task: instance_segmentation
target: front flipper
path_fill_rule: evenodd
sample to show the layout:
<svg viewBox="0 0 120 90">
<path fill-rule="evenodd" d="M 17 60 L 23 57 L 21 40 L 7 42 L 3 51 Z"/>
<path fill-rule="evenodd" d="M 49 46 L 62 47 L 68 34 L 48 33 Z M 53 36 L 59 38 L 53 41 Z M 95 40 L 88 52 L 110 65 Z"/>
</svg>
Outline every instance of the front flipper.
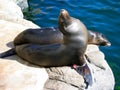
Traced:
<svg viewBox="0 0 120 90">
<path fill-rule="evenodd" d="M 87 63 L 83 64 L 85 65 L 79 66 L 75 64 L 74 63 L 73 67 L 78 73 L 82 75 L 84 79 L 86 84 L 86 88 L 88 88 L 88 85 L 92 85 L 93 83 L 93 76 L 91 71 Z"/>
</svg>

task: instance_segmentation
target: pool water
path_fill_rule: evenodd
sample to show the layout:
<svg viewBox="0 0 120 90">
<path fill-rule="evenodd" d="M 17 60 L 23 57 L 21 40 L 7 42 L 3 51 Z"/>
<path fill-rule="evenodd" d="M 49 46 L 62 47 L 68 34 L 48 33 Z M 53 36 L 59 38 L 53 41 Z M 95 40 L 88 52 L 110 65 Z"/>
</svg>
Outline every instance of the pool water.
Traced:
<svg viewBox="0 0 120 90">
<path fill-rule="evenodd" d="M 43 27 L 58 26 L 57 21 L 60 10 L 61 9 L 66 9 L 70 14 L 72 16 L 79 19 L 86 25 L 87 29 L 94 31 L 97 31 L 103 33 L 108 39 L 111 43 L 112 45 L 109 47 L 100 47 L 100 49 L 104 52 L 105 56 L 105 58 L 112 69 L 114 74 L 116 83 L 115 88 L 115 90 L 120 90 L 120 46 L 120 24 L 120 0 L 28 0 L 30 6 L 27 13 L 24 15 L 27 16 L 27 19 L 31 20 L 35 23 L 41 27 Z"/>
</svg>

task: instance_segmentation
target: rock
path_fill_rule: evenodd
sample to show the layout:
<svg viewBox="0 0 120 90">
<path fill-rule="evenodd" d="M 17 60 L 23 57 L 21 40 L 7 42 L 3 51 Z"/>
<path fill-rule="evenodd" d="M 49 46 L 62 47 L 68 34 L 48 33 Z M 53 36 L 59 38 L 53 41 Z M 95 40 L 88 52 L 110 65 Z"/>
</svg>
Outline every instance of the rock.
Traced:
<svg viewBox="0 0 120 90">
<path fill-rule="evenodd" d="M 20 63 L 15 60 L 5 59 L 0 59 L 0 90 L 42 90 L 43 87 L 45 82 L 46 82 L 46 80 L 48 76 L 44 68 L 39 68 L 34 66 L 34 67 L 32 66 L 28 66 Z M 18 59 L 17 57 L 16 59 Z"/>
<path fill-rule="evenodd" d="M 22 10 L 28 8 L 28 3 L 27 3 L 27 0 L 11 0 L 11 1 L 14 1 Z M 10 1 L 10 0 L 9 0 Z"/>
<path fill-rule="evenodd" d="M 5 0 L 0 0 L 0 17 L 6 15 L 10 16 L 11 18 L 11 16 L 15 18 L 15 17 L 19 18 L 23 18 L 23 13 L 21 12 L 21 8 L 16 5 L 13 1 Z M 6 16 L 6 18 L 7 18 L 7 17 Z"/>
<path fill-rule="evenodd" d="M 45 90 L 76 90 L 80 89 L 81 90 L 81 89 L 85 88 L 86 85 L 84 84 L 84 80 L 82 76 L 73 69 L 70 68 L 72 67 L 56 67 L 58 68 L 54 67 L 52 68 L 48 68 L 47 71 L 49 75 L 49 79 L 46 83 L 44 89 Z"/>
<path fill-rule="evenodd" d="M 27 27 L 31 28 L 31 25 L 34 29 L 34 27 L 37 28 L 41 28 L 30 21 L 23 19 L 23 14 L 20 7 L 17 5 L 11 0 L 0 0 L 0 20 L 4 20 L 16 23 L 20 24 Z"/>
<path fill-rule="evenodd" d="M 105 63 L 105 57 L 103 53 L 99 50 L 98 46 L 94 45 L 88 45 L 86 52 L 86 54 L 89 58 L 90 61 L 88 62 L 92 63 L 98 67 L 100 67 L 101 69 L 105 69 L 109 66 Z M 99 58 L 98 59 L 98 57 L 99 57 Z"/>
<path fill-rule="evenodd" d="M 0 90 L 42 90 L 45 83 L 48 78 L 48 75 L 45 69 L 43 68 L 38 67 L 28 63 L 29 62 L 26 62 L 15 55 L 15 56 L 8 57 L 5 59 L 0 59 Z M 12 42 L 16 36 L 17 35 L 24 30 L 30 28 L 41 28 L 39 27 L 30 21 L 25 20 L 22 15 L 23 15 L 21 10 L 19 6 L 17 6 L 13 1 L 7 0 L 3 0 L 5 1 L 0 0 L 0 35 L 0 53 L 9 49 L 13 47 L 14 47 Z"/>
<path fill-rule="evenodd" d="M 85 85 L 84 80 L 82 76 L 69 66 L 63 67 L 58 67 L 46 68 L 46 71 L 45 69 L 38 66 L 33 65 L 23 60 L 16 55 L 8 57 L 7 57 L 4 59 L 0 59 L 0 90 L 81 90 L 85 89 L 86 83 Z M 24 30 L 30 28 L 41 28 L 30 21 L 23 19 L 23 14 L 20 7 L 24 6 L 27 0 L 0 0 L 0 47 L 0 53 L 5 51 L 13 47 L 14 47 L 12 42 L 17 35 Z M 110 68 L 104 58 L 104 54 L 101 51 L 100 52 L 98 47 L 94 45 L 89 45 L 86 52 L 87 55 L 90 60 L 89 60 L 88 64 L 90 67 L 94 77 L 94 84 L 87 89 L 88 90 L 113 90 L 115 82 L 114 81 L 114 77 L 112 72 Z M 48 80 L 48 76 L 49 74 L 49 78 Z"/>
</svg>

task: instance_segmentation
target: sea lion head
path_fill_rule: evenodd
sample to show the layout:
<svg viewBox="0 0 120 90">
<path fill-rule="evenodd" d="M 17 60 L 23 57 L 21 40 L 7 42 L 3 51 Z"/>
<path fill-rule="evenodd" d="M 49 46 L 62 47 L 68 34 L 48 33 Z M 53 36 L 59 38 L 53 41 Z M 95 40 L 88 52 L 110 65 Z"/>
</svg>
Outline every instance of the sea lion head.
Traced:
<svg viewBox="0 0 120 90">
<path fill-rule="evenodd" d="M 91 42 L 92 45 L 93 43 L 97 45 L 104 46 L 110 46 L 111 44 L 105 36 L 101 33 L 96 32 L 94 33 L 89 31 L 90 35 L 90 36 L 89 40 L 88 38 L 89 42 Z"/>
<path fill-rule="evenodd" d="M 74 35 L 79 34 L 81 33 L 82 35 L 87 32 L 83 32 L 87 30 L 84 24 L 78 19 L 71 17 L 68 12 L 64 9 L 62 9 L 59 16 L 58 21 L 58 26 L 60 30 L 63 34 L 69 35 L 73 34 L 72 35 L 76 34 Z"/>
<path fill-rule="evenodd" d="M 98 45 L 105 46 L 111 46 L 111 44 L 107 38 L 101 33 L 97 33 L 96 35 L 96 39 L 98 43 Z"/>
</svg>

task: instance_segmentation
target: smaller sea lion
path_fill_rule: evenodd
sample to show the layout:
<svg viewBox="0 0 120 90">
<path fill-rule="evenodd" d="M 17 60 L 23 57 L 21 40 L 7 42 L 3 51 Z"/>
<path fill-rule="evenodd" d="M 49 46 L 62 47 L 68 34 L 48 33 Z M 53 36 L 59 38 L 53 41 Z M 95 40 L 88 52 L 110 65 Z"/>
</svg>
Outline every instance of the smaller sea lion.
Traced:
<svg viewBox="0 0 120 90">
<path fill-rule="evenodd" d="M 88 40 L 88 44 L 93 44 L 101 46 L 110 46 L 111 44 L 103 34 L 98 32 L 94 32 L 89 30 L 88 33 L 88 38 L 89 36 Z"/>
</svg>

